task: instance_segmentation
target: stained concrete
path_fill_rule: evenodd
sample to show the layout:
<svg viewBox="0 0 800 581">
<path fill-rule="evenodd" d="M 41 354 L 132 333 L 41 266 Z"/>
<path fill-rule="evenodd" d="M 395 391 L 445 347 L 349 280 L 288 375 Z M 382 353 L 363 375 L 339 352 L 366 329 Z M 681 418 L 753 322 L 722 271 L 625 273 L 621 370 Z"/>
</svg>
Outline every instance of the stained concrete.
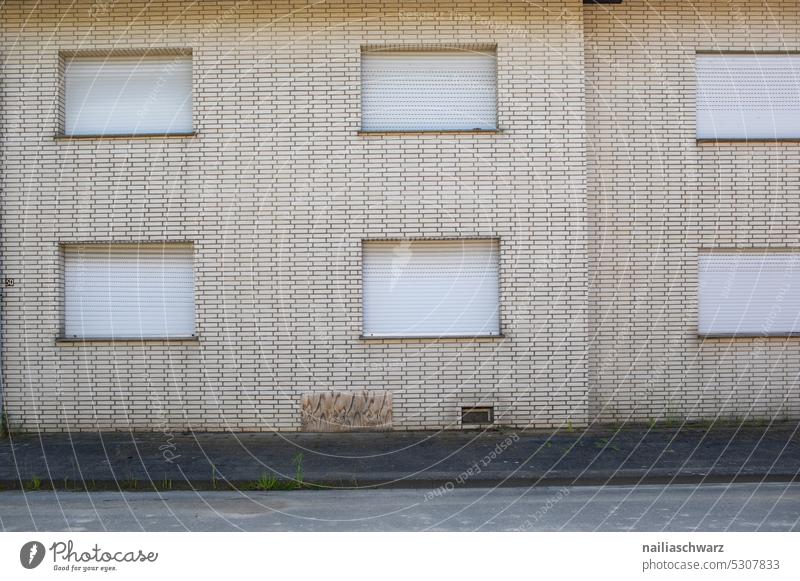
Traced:
<svg viewBox="0 0 800 581">
<path fill-rule="evenodd" d="M 800 473 L 800 439 L 796 422 L 766 426 L 665 429 L 608 429 L 552 433 L 501 431 L 471 432 L 398 432 L 333 434 L 219 433 L 186 434 L 160 433 L 99 433 L 16 435 L 0 442 L 0 487 L 11 488 L 120 489 L 215 489 L 251 487 L 258 479 L 274 477 L 288 487 L 298 475 L 305 485 L 340 488 L 427 487 L 450 484 L 456 487 L 594 484 L 683 483 L 797 480 Z"/>
</svg>

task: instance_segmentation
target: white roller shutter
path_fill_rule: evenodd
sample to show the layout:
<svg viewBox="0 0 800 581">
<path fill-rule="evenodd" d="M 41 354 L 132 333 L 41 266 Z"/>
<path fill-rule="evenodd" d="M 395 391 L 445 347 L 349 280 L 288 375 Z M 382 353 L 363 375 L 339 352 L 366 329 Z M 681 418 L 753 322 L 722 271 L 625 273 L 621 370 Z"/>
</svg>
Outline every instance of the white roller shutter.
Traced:
<svg viewBox="0 0 800 581">
<path fill-rule="evenodd" d="M 65 66 L 65 135 L 166 134 L 192 132 L 192 70 L 191 57 L 162 56 L 152 57 L 73 58 Z"/>
<path fill-rule="evenodd" d="M 709 253 L 699 255 L 699 333 L 703 335 L 743 335 L 752 336 L 787 335 L 800 333 L 800 253 L 744 253 L 730 254 Z"/>
<path fill-rule="evenodd" d="M 377 52 L 363 51 L 362 56 L 362 130 L 370 131 L 470 130 L 474 129 L 491 130 L 496 128 L 496 55 L 492 52 L 458 51 L 415 51 Z"/>
<path fill-rule="evenodd" d="M 363 248 L 363 331 L 365 336 L 384 337 L 419 337 L 484 336 L 499 335 L 499 244 L 492 240 L 457 241 L 365 242 Z"/>
<path fill-rule="evenodd" d="M 191 337 L 195 334 L 194 313 L 195 307 L 192 244 L 155 244 L 151 245 L 119 244 L 89 244 L 64 247 L 65 286 L 65 316 L 64 335 L 69 338 L 168 338 Z"/>
<path fill-rule="evenodd" d="M 697 137 L 715 139 L 765 139 L 800 138 L 800 55 L 702 55 L 697 55 Z"/>
</svg>

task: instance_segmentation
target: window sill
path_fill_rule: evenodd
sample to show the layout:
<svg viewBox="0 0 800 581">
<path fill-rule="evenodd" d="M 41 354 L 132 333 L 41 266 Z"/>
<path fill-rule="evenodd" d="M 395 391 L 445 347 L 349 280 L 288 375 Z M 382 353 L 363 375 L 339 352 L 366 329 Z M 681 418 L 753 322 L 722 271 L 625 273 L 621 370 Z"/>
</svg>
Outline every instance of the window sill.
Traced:
<svg viewBox="0 0 800 581">
<path fill-rule="evenodd" d="M 489 135 L 500 134 L 504 132 L 499 129 L 473 129 L 469 130 L 359 130 L 357 135 L 364 136 L 404 136 L 427 135 L 468 135 L 472 134 L 479 135 L 485 134 Z"/>
<path fill-rule="evenodd" d="M 176 133 L 154 134 L 112 134 L 106 135 L 102 134 L 90 135 L 75 135 L 57 134 L 53 137 L 55 141 L 74 141 L 97 140 L 119 140 L 142 139 L 156 139 L 160 138 L 169 139 L 178 139 L 193 138 L 198 136 L 197 132 L 189 133 Z"/>
<path fill-rule="evenodd" d="M 106 338 L 100 337 L 85 338 L 73 337 L 57 337 L 55 341 L 57 345 L 96 343 L 108 344 L 127 343 L 199 343 L 199 336 L 193 336 L 191 337 L 110 337 Z"/>
<path fill-rule="evenodd" d="M 713 138 L 696 138 L 696 144 L 715 144 L 738 143 L 768 144 L 771 143 L 800 143 L 800 137 L 796 138 L 765 138 L 761 139 L 735 138 L 721 138 L 717 139 Z"/>
<path fill-rule="evenodd" d="M 507 335 L 501 334 L 495 334 L 491 335 L 470 335 L 448 336 L 388 336 L 362 335 L 358 338 L 363 341 L 374 342 L 399 341 L 411 341 L 415 342 L 424 341 L 435 341 L 439 342 L 456 341 L 488 341 L 500 339 L 505 339 Z"/>
<path fill-rule="evenodd" d="M 708 334 L 698 333 L 698 337 L 703 340 L 708 339 L 779 339 L 800 338 L 800 332 L 796 333 L 765 334 L 755 333 L 706 333 Z"/>
</svg>

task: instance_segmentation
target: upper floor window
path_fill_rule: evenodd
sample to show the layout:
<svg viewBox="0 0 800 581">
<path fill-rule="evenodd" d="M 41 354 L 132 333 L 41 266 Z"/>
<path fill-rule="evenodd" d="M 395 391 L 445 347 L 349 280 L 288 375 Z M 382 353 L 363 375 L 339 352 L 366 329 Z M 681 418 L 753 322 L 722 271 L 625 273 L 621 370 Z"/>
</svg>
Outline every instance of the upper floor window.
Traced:
<svg viewBox="0 0 800 581">
<path fill-rule="evenodd" d="M 427 50 L 423 51 L 401 50 L 366 50 L 362 51 L 362 131 L 436 131 L 459 130 L 493 130 L 497 128 L 496 54 L 494 50 Z"/>
<path fill-rule="evenodd" d="M 195 300 L 193 258 L 193 245 L 188 243 L 164 243 L 160 244 L 90 244 L 70 245 L 64 246 L 64 335 L 68 338 L 101 339 L 179 338 L 192 338 L 195 334 Z"/>
<path fill-rule="evenodd" d="M 746 54 L 698 54 L 696 63 L 697 85 L 697 139 L 787 139 L 800 138 L 800 55 Z"/>
<path fill-rule="evenodd" d="M 64 64 L 64 134 L 70 136 L 93 135 L 152 135 L 183 134 L 192 133 L 192 56 L 174 55 L 170 56 L 154 56 L 70 57 Z"/>
</svg>

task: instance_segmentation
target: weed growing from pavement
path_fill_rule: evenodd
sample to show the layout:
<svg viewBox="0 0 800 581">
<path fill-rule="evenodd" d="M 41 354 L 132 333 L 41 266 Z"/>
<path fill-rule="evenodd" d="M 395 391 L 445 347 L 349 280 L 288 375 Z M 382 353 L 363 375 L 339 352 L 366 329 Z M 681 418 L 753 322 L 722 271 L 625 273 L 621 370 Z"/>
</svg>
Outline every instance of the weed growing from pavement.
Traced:
<svg viewBox="0 0 800 581">
<path fill-rule="evenodd" d="M 276 475 L 267 473 L 265 471 L 257 481 L 243 484 L 239 489 L 246 491 L 277 491 L 296 490 L 302 487 L 297 482 L 288 480 L 281 480 Z"/>
<path fill-rule="evenodd" d="M 262 473 L 261 477 L 255 482 L 245 484 L 241 488 L 245 490 L 270 491 L 279 490 L 296 490 L 306 488 L 304 481 L 303 457 L 302 452 L 293 457 L 292 463 L 295 468 L 294 480 L 281 480 L 275 474 Z"/>
<path fill-rule="evenodd" d="M 138 490 L 138 479 L 132 478 L 132 477 L 119 483 L 119 487 L 124 490 Z"/>
<path fill-rule="evenodd" d="M 7 412 L 4 405 L 0 410 L 0 439 L 4 439 L 10 437 L 10 432 L 7 414 Z"/>
<path fill-rule="evenodd" d="M 294 481 L 298 488 L 303 487 L 304 476 L 304 472 L 302 464 L 303 460 L 303 453 L 298 453 L 293 459 L 292 463 L 294 464 L 295 468 L 295 476 Z"/>
<path fill-rule="evenodd" d="M 273 490 L 278 488 L 280 483 L 276 476 L 271 474 L 269 475 L 264 473 L 256 484 L 256 490 Z"/>
</svg>

